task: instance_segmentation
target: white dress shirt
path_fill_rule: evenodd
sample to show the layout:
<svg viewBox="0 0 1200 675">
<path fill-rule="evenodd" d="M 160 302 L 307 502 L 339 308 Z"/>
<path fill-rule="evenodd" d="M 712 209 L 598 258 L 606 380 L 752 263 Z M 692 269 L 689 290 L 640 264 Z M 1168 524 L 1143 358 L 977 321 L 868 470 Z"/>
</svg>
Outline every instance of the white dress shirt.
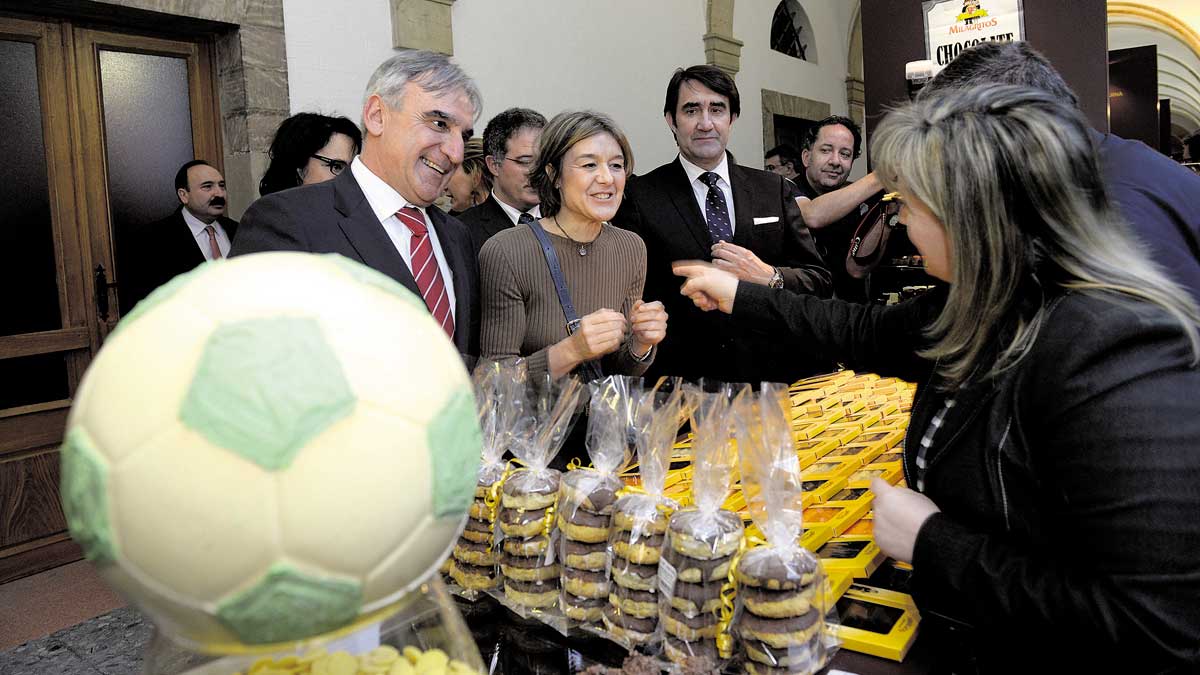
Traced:
<svg viewBox="0 0 1200 675">
<path fill-rule="evenodd" d="M 522 212 L 507 204 L 499 198 L 493 190 L 491 194 L 492 198 L 500 205 L 502 209 L 512 222 L 514 226 L 519 224 L 519 218 Z M 536 205 L 526 212 L 537 221 L 541 219 L 540 205 Z"/>
<path fill-rule="evenodd" d="M 185 222 L 191 231 L 206 261 L 212 261 L 212 254 L 209 240 L 209 236 L 205 230 L 209 225 L 200 220 L 184 206 L 181 210 Z M 214 229 L 218 245 L 222 258 L 227 258 L 232 244 L 228 236 L 218 219 L 211 223 Z"/>
<path fill-rule="evenodd" d="M 407 206 L 412 206 L 420 211 L 424 218 L 433 252 L 445 284 L 452 316 L 457 320 L 453 276 L 442 251 L 436 230 L 431 223 L 425 207 L 411 204 L 394 189 L 375 174 L 362 161 L 360 156 L 356 156 L 350 166 L 353 176 L 362 190 L 372 210 L 412 273 L 411 247 L 412 231 L 400 221 L 396 214 L 401 209 Z"/>
<path fill-rule="evenodd" d="M 693 189 L 694 195 L 702 217 L 706 212 L 706 201 L 710 186 L 700 180 L 700 176 L 708 171 L 692 163 L 680 154 L 679 159 Z M 731 184 L 729 179 L 728 164 L 728 155 L 724 154 L 720 164 L 711 171 L 720 177 L 717 185 L 725 199 L 730 223 L 730 234 L 736 233 L 736 223 Z"/>
</svg>

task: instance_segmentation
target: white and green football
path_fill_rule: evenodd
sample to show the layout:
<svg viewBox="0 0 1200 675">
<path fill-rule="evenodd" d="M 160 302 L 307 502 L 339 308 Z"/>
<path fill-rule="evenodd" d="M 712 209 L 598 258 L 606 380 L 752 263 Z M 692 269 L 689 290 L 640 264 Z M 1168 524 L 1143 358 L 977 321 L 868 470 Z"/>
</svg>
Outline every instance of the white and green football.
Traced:
<svg viewBox="0 0 1200 675">
<path fill-rule="evenodd" d="M 279 643 L 330 632 L 389 605 L 433 574 L 461 531 L 472 499 L 481 443 L 469 378 L 459 355 L 419 298 L 382 274 L 336 255 L 269 253 L 206 264 L 157 290 L 124 319 L 94 360 L 77 390 L 62 450 L 62 499 L 72 535 L 109 583 L 140 606 L 176 637 L 200 646 Z"/>
</svg>

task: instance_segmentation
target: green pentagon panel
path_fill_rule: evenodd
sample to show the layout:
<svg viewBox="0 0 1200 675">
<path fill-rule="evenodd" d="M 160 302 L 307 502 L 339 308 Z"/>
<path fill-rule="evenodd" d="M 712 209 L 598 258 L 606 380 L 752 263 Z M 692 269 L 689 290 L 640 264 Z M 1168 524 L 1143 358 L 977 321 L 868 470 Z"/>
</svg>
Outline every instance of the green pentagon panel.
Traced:
<svg viewBox="0 0 1200 675">
<path fill-rule="evenodd" d="M 307 575 L 286 564 L 275 564 L 262 580 L 253 587 L 235 595 L 219 604 L 217 618 L 245 644 L 267 644 L 301 639 L 335 630 L 352 622 L 359 615 L 362 599 L 361 584 L 342 579 L 326 578 Z"/>
<path fill-rule="evenodd" d="M 338 360 L 315 319 L 281 317 L 249 320 L 221 325 L 209 338 L 180 411 L 181 421 L 216 445 L 227 449 L 271 471 L 286 468 L 306 443 L 329 426 L 353 412 L 356 400 Z"/>
<path fill-rule="evenodd" d="M 116 559 L 116 547 L 108 516 L 107 479 L 107 464 L 84 430 L 76 426 L 67 433 L 61 451 L 61 482 L 60 489 L 64 510 L 73 539 L 80 544 L 88 560 L 99 566 L 110 564 Z"/>
<path fill-rule="evenodd" d="M 357 281 L 375 287 L 401 299 L 422 311 L 427 311 L 427 307 L 423 300 L 404 286 L 385 274 L 335 253 L 322 256 L 344 270 Z"/>
<path fill-rule="evenodd" d="M 211 263 L 204 263 L 190 271 L 176 276 L 165 284 L 157 288 L 142 300 L 138 302 L 130 312 L 124 315 L 110 335 L 110 337 L 117 335 L 119 332 L 145 314 L 174 296 L 178 291 L 192 279 L 206 272 Z"/>
<path fill-rule="evenodd" d="M 482 438 L 478 422 L 473 394 L 468 389 L 458 389 L 427 428 L 427 441 L 430 454 L 433 474 L 433 504 L 435 517 L 460 516 L 466 513 L 474 496 L 476 477 L 482 451 Z"/>
</svg>

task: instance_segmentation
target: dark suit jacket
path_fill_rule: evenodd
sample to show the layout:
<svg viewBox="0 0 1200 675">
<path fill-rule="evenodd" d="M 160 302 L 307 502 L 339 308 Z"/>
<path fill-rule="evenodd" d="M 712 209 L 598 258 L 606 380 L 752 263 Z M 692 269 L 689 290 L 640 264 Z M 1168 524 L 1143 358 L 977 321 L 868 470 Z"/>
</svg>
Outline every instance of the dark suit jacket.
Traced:
<svg viewBox="0 0 1200 675">
<path fill-rule="evenodd" d="M 255 201 L 243 216 L 238 236 L 234 241 L 231 257 L 263 251 L 298 251 L 316 253 L 337 253 L 384 273 L 420 296 L 420 292 L 409 269 L 374 213 L 351 171 L 344 171 L 334 180 L 273 193 Z M 464 224 L 431 205 L 426 209 L 452 276 L 455 295 L 455 345 L 470 365 L 478 353 L 479 307 L 477 258 Z"/>
<path fill-rule="evenodd" d="M 467 226 L 475 252 L 478 253 L 488 238 L 506 229 L 514 227 L 513 223 L 492 194 L 484 202 L 464 211 L 458 218 Z"/>
<path fill-rule="evenodd" d="M 178 275 L 191 270 L 205 262 L 205 258 L 183 216 L 181 207 L 168 217 L 133 230 L 120 250 L 118 289 L 121 311 L 126 313 L 138 302 L 151 292 Z M 238 221 L 219 216 L 218 221 L 232 242 L 237 231 Z"/>
<path fill-rule="evenodd" d="M 683 280 L 672 273 L 671 262 L 689 259 L 711 260 L 711 237 L 681 163 L 678 159 L 643 176 L 630 178 L 616 224 L 639 234 L 647 244 L 648 265 L 644 299 L 663 301 L 669 315 L 667 334 L 648 376 L 677 375 L 692 379 L 703 377 L 732 382 L 789 381 L 831 369 L 832 363 L 810 357 L 803 346 L 784 337 L 746 326 L 719 312 L 702 312 L 678 292 Z M 737 165 L 731 158 L 728 164 L 736 219 L 733 243 L 753 251 L 763 262 L 781 269 L 786 291 L 829 297 L 832 293 L 831 275 L 824 265 L 785 180 L 776 174 Z"/>
</svg>

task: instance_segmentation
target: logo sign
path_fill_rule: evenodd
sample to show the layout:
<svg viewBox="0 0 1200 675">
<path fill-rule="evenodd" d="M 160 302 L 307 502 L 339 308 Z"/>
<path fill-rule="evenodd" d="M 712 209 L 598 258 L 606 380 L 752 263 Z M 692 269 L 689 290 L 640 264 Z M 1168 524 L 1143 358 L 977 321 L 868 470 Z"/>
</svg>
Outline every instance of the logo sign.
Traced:
<svg viewBox="0 0 1200 675">
<path fill-rule="evenodd" d="M 1006 42 L 1024 40 L 1024 21 L 1022 0 L 927 0 L 922 3 L 925 29 L 927 58 L 935 63 L 939 70 L 955 58 L 963 50 L 980 43 L 989 41 Z"/>
</svg>

